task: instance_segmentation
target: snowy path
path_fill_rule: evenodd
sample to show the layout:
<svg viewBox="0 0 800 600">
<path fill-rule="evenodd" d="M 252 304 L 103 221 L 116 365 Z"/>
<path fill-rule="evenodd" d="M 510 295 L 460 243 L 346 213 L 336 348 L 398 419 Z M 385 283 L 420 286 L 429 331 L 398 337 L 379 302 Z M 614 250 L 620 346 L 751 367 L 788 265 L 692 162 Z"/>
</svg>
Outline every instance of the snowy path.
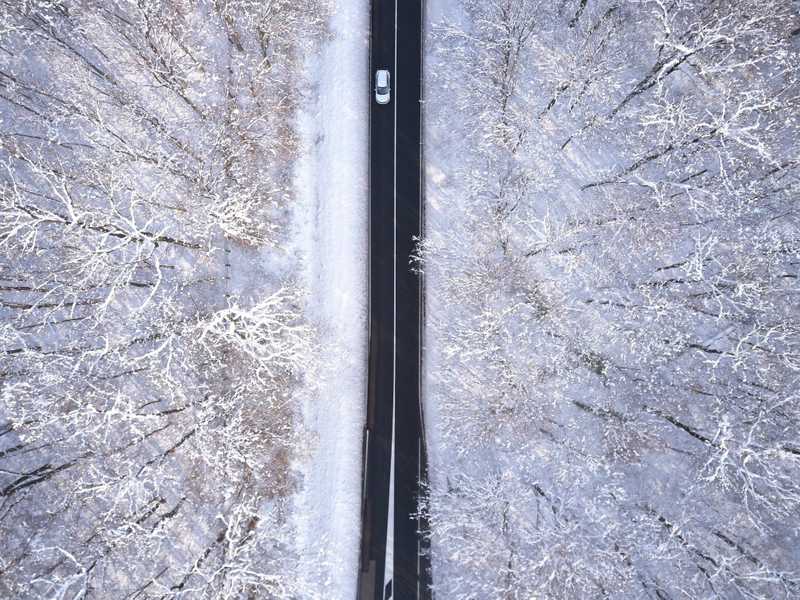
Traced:
<svg viewBox="0 0 800 600">
<path fill-rule="evenodd" d="M 367 113 L 368 3 L 363 0 L 336 3 L 330 22 L 331 36 L 318 56 L 309 57 L 308 70 L 317 86 L 310 90 L 310 103 L 299 119 L 307 151 L 296 177 L 307 207 L 308 222 L 297 224 L 305 241 L 301 254 L 307 258 L 304 275 L 309 293 L 309 310 L 321 336 L 322 354 L 315 390 L 309 390 L 305 408 L 305 422 L 314 439 L 308 460 L 301 468 L 303 475 L 297 511 L 300 552 L 308 563 L 306 575 L 318 595 L 325 598 L 354 598 L 358 557 L 361 479 L 361 446 L 366 378 L 367 254 Z"/>
</svg>

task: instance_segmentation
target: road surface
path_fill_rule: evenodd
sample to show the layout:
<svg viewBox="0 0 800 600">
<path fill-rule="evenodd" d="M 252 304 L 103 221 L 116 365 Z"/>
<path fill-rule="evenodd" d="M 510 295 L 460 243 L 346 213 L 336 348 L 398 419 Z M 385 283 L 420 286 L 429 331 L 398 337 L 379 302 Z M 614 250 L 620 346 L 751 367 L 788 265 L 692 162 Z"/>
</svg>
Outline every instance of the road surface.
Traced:
<svg viewBox="0 0 800 600">
<path fill-rule="evenodd" d="M 420 396 L 421 281 L 409 264 L 421 227 L 421 48 L 422 0 L 372 0 L 370 147 L 370 323 L 367 413 L 364 443 L 364 484 L 362 498 L 362 531 L 358 592 L 360 600 L 428 599 L 430 570 L 419 531 L 426 525 L 416 518 L 419 481 L 427 476 Z M 379 106 L 374 99 L 374 72 L 382 68 L 391 71 L 391 102 Z"/>
</svg>

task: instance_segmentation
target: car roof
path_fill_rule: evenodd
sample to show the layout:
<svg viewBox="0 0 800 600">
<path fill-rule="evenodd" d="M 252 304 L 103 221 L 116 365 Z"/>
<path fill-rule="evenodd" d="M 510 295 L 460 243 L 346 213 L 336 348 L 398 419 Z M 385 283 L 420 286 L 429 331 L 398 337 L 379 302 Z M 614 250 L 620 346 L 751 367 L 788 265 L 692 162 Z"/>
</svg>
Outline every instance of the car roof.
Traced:
<svg viewBox="0 0 800 600">
<path fill-rule="evenodd" d="M 387 83 L 389 78 L 389 74 L 388 70 L 384 70 L 382 69 L 377 71 L 376 76 L 377 81 L 381 84 L 385 84 Z"/>
</svg>

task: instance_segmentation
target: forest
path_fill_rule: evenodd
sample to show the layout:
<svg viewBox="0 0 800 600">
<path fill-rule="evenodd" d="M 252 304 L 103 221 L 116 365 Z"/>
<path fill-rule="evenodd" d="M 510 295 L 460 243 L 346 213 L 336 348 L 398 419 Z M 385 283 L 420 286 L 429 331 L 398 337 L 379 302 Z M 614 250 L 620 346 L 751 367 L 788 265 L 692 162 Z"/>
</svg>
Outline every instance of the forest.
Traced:
<svg viewBox="0 0 800 600">
<path fill-rule="evenodd" d="M 297 259 L 286 252 L 296 193 L 290 175 L 301 146 L 293 126 L 302 53 L 319 41 L 326 13 L 314 0 L 129 1 L 125 0 L 2 0 L 0 8 L 0 460 L 0 598 L 291 598 L 303 595 L 288 501 L 296 485 L 291 465 L 303 441 L 296 392 L 313 370 L 316 336 L 304 313 L 303 284 L 294 277 Z"/>
<path fill-rule="evenodd" d="M 796 3 L 780 0 L 564 0 L 553 2 L 534 0 L 431 0 L 433 19 L 426 30 L 426 89 L 427 233 L 417 258 L 427 291 L 427 414 L 430 432 L 431 480 L 425 511 L 430 520 L 435 591 L 440 598 L 797 598 L 800 594 L 800 555 L 797 544 L 800 509 L 800 238 L 798 141 L 800 21 Z"/>
</svg>

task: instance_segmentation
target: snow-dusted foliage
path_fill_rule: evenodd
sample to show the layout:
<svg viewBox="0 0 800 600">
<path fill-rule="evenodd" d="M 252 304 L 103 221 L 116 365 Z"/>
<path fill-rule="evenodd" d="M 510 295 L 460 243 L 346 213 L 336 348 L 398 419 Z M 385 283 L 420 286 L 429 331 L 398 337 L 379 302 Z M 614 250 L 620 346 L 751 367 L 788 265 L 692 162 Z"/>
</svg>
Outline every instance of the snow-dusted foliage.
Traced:
<svg viewBox="0 0 800 600">
<path fill-rule="evenodd" d="M 427 509 L 431 520 L 435 583 L 441 598 L 800 598 L 800 295 L 799 134 L 800 18 L 789 0 L 560 0 L 461 0 L 454 3 L 432 2 L 445 17 L 429 28 L 427 86 L 428 235 L 420 250 L 428 294 L 428 413 L 431 424 L 432 487 Z"/>
<path fill-rule="evenodd" d="M 300 439 L 294 390 L 313 365 L 313 337 L 303 314 L 303 292 L 292 279 L 293 260 L 285 251 L 292 207 L 291 168 L 299 147 L 293 124 L 301 51 L 320 33 L 324 7 L 314 0 L 0 0 L 0 549 L 0 598 L 278 598 L 304 596 L 286 512 L 293 485 L 290 463 Z"/>
</svg>

